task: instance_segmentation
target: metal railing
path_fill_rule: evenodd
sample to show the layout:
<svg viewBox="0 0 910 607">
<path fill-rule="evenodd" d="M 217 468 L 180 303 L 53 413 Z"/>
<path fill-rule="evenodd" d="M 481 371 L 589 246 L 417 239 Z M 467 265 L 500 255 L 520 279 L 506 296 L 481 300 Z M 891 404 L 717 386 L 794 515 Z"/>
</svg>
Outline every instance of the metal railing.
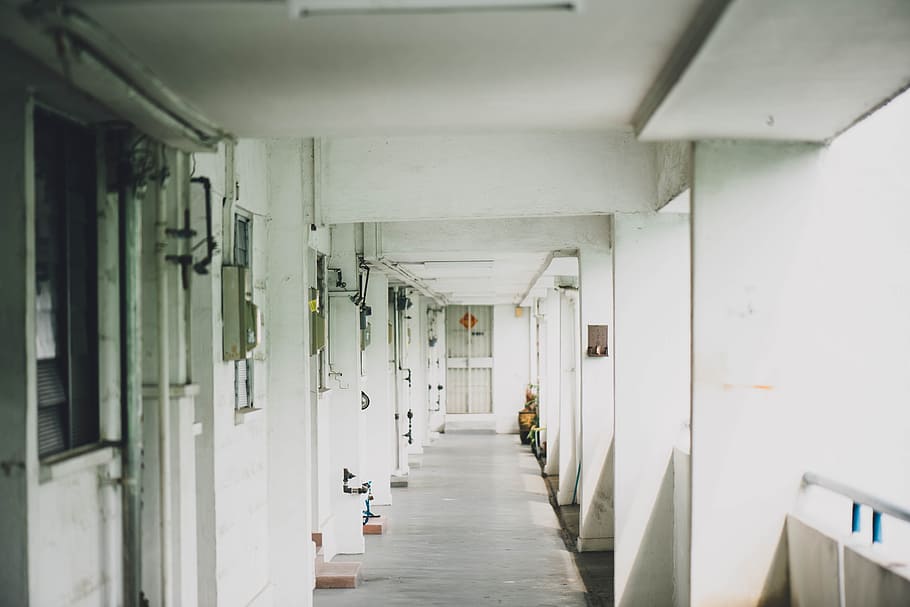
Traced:
<svg viewBox="0 0 910 607">
<path fill-rule="evenodd" d="M 882 515 L 885 514 L 901 520 L 910 523 L 910 509 L 895 504 L 839 482 L 814 473 L 805 473 L 803 477 L 803 485 L 814 485 L 842 495 L 853 501 L 852 516 L 852 532 L 858 534 L 861 530 L 861 507 L 864 505 L 872 508 L 873 512 L 872 527 L 872 535 L 873 543 L 882 543 Z"/>
</svg>

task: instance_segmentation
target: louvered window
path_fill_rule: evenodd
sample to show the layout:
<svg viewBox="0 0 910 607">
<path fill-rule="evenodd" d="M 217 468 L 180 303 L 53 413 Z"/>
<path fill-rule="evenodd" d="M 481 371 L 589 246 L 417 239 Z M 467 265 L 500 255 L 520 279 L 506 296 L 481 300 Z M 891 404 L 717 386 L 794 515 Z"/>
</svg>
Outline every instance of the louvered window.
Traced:
<svg viewBox="0 0 910 607">
<path fill-rule="evenodd" d="M 241 214 L 235 214 L 234 227 L 234 264 L 251 269 L 252 252 L 251 247 L 251 233 L 252 221 L 251 217 Z M 235 409 L 242 409 L 254 406 L 253 397 L 253 367 L 251 359 L 235 361 L 234 385 L 235 391 Z"/>
<path fill-rule="evenodd" d="M 99 441 L 99 427 L 97 313 L 96 176 L 94 138 L 91 131 L 37 108 L 34 116 L 36 263 L 35 267 L 36 355 L 38 418 L 38 452 L 43 457 Z"/>
</svg>

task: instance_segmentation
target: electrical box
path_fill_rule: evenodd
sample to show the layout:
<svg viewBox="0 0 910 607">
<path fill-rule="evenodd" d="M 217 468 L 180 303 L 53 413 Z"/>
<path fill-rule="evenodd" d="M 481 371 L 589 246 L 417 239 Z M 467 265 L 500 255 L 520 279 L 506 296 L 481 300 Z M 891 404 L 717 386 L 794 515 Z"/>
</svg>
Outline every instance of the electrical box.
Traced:
<svg viewBox="0 0 910 607">
<path fill-rule="evenodd" d="M 223 328 L 223 358 L 226 362 L 251 358 L 252 352 L 260 343 L 262 319 L 258 307 L 251 301 L 252 297 L 251 275 L 248 268 L 240 266 L 223 266 L 222 271 L 222 306 Z"/>
</svg>

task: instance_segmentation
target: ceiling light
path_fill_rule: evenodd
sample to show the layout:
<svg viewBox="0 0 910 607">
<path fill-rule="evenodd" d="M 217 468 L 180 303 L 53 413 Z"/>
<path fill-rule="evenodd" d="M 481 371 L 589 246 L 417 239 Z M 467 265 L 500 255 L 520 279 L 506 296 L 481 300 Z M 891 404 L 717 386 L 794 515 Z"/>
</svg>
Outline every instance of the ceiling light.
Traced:
<svg viewBox="0 0 910 607">
<path fill-rule="evenodd" d="M 476 12 L 553 11 L 573 12 L 580 10 L 582 0 L 402 0 L 287 0 L 292 16 L 306 17 L 361 14 L 426 14 Z"/>
</svg>

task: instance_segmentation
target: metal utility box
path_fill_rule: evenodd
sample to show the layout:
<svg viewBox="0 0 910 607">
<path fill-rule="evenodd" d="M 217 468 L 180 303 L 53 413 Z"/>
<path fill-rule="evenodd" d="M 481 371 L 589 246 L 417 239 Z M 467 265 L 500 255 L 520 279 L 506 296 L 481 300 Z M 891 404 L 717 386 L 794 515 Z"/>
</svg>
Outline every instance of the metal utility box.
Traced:
<svg viewBox="0 0 910 607">
<path fill-rule="evenodd" d="M 241 266 L 223 266 L 222 272 L 223 360 L 232 361 L 250 358 L 253 350 L 259 345 L 261 334 L 261 315 L 257 306 L 252 303 L 252 287 L 249 269 Z"/>
</svg>

